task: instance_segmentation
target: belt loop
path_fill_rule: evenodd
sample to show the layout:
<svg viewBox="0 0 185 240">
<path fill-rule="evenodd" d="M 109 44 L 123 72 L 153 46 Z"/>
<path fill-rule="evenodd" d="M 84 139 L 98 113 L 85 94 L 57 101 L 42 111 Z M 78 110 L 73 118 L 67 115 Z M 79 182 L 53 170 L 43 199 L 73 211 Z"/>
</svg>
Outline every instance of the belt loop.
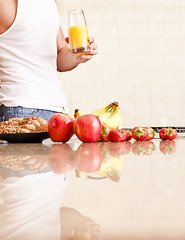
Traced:
<svg viewBox="0 0 185 240">
<path fill-rule="evenodd" d="M 24 108 L 20 106 L 18 106 L 18 115 L 22 117 L 24 113 Z"/>
</svg>

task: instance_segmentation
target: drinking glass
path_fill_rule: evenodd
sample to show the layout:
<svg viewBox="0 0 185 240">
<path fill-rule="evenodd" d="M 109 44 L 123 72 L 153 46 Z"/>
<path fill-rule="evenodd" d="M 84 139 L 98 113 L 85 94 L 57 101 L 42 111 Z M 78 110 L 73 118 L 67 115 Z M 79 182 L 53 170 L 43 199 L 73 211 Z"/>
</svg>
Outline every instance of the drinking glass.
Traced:
<svg viewBox="0 0 185 240">
<path fill-rule="evenodd" d="M 69 11 L 68 12 L 68 31 L 69 43 L 71 51 L 71 54 L 76 56 L 77 55 L 84 55 L 89 54 L 89 47 L 90 43 L 89 42 L 89 38 L 86 20 L 85 18 L 84 11 L 81 9 L 73 9 Z"/>
</svg>

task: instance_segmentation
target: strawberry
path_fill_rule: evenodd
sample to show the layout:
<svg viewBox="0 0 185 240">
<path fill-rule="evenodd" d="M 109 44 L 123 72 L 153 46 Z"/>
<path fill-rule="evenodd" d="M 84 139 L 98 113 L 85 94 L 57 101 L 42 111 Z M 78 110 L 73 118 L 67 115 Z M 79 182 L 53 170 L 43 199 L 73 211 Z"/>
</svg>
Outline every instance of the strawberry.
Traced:
<svg viewBox="0 0 185 240">
<path fill-rule="evenodd" d="M 118 142 L 122 141 L 122 134 L 119 129 L 114 128 L 116 129 L 111 129 L 109 132 L 107 137 L 109 141 L 114 142 Z"/>
<path fill-rule="evenodd" d="M 155 136 L 155 130 L 154 132 L 153 128 L 149 127 L 146 128 L 147 132 L 147 135 L 146 140 L 152 140 Z"/>
<path fill-rule="evenodd" d="M 132 130 L 133 138 L 136 140 L 141 141 L 146 140 L 147 136 L 147 132 L 146 128 L 142 127 L 136 127 Z"/>
<path fill-rule="evenodd" d="M 159 137 L 163 140 L 173 140 L 177 138 L 177 133 L 176 129 L 169 127 L 167 128 L 162 128 L 159 132 Z"/>
<path fill-rule="evenodd" d="M 100 141 L 106 142 L 110 141 L 108 139 L 108 134 L 110 130 L 109 128 L 102 126 L 102 131 L 100 137 Z"/>
<path fill-rule="evenodd" d="M 128 139 L 127 138 L 128 135 L 126 130 L 122 128 L 121 130 L 120 128 L 120 131 L 122 135 L 122 141 L 121 139 L 122 142 Z"/>
<path fill-rule="evenodd" d="M 108 134 L 102 133 L 100 137 L 100 141 L 107 142 L 109 140 L 107 138 Z"/>
<path fill-rule="evenodd" d="M 172 128 L 168 128 L 167 131 L 167 139 L 169 140 L 173 140 L 177 138 L 177 130 Z"/>
<path fill-rule="evenodd" d="M 166 134 L 167 128 L 164 128 L 160 129 L 159 133 L 159 137 L 163 140 L 166 140 L 167 139 L 167 135 Z"/>
<path fill-rule="evenodd" d="M 127 141 L 131 140 L 133 136 L 132 135 L 132 131 L 131 131 L 127 129 L 124 130 L 127 132 L 127 137 L 126 141 Z"/>
</svg>

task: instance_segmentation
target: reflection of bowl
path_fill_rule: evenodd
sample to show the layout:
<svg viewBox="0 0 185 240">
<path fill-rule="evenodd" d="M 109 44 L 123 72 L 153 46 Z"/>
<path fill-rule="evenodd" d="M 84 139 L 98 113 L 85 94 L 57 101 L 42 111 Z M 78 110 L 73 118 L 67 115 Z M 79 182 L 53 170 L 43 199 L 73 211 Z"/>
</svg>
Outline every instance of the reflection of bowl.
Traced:
<svg viewBox="0 0 185 240">
<path fill-rule="evenodd" d="M 14 175 L 16 170 L 17 174 L 18 172 L 22 175 L 25 175 L 25 171 L 34 172 L 38 172 L 42 171 L 48 167 L 48 155 L 50 147 L 40 144 L 34 145 L 36 144 L 24 144 L 26 145 L 18 144 L 8 144 L 6 145 L 0 145 L 0 165 L 1 169 L 0 170 L 1 176 L 7 175 L 5 174 L 11 175 L 9 174 Z M 14 170 L 14 173 L 11 173 L 10 170 Z M 21 173 L 19 172 L 22 171 Z"/>
</svg>

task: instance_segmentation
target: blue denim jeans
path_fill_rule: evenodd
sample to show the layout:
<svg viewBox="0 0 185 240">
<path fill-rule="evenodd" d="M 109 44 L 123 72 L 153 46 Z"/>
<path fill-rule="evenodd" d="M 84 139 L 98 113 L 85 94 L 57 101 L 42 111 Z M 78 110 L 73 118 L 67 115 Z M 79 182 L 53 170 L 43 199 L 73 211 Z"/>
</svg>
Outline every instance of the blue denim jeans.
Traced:
<svg viewBox="0 0 185 240">
<path fill-rule="evenodd" d="M 10 118 L 17 117 L 40 117 L 48 121 L 51 116 L 55 113 L 57 112 L 43 109 L 29 108 L 25 108 L 20 106 L 14 107 L 7 107 L 3 105 L 1 105 L 0 108 L 0 122 L 5 121 L 6 121 Z"/>
</svg>

